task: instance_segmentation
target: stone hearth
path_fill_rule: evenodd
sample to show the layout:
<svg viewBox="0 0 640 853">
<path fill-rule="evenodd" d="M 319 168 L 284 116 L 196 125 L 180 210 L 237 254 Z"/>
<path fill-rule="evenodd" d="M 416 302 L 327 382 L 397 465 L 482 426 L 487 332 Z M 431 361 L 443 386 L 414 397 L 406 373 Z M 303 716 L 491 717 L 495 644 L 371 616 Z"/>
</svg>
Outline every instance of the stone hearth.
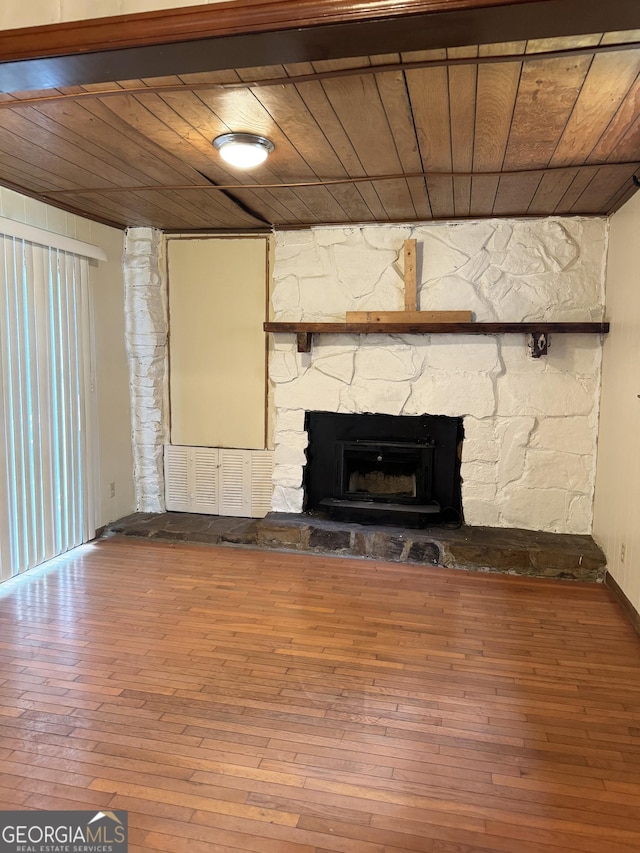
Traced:
<svg viewBox="0 0 640 853">
<path fill-rule="evenodd" d="M 593 582 L 602 582 L 605 572 L 605 557 L 591 536 L 547 533 L 518 529 L 501 529 L 463 526 L 456 529 L 434 527 L 424 530 L 407 530 L 402 528 L 327 521 L 311 515 L 272 513 L 263 519 L 236 518 L 179 513 L 136 513 L 109 525 L 102 535 L 127 535 L 161 540 L 288 550 L 316 554 L 365 558 L 424 565 L 427 571 L 429 566 Z"/>
</svg>

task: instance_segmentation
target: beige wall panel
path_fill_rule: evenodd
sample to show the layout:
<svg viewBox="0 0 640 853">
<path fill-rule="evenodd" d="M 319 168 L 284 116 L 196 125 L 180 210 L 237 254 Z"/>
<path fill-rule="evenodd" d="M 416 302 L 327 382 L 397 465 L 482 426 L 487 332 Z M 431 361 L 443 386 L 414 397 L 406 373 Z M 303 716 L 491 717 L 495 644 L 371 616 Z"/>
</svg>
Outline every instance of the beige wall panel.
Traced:
<svg viewBox="0 0 640 853">
<path fill-rule="evenodd" d="M 265 314 L 267 275 L 267 237 L 254 238 L 169 239 L 168 244 L 169 286 L 171 443 L 181 445 L 255 449 L 263 449 L 265 445 L 266 349 L 263 325 Z"/>
<path fill-rule="evenodd" d="M 604 342 L 602 387 L 594 518 L 594 536 L 605 549 L 609 572 L 636 609 L 640 609 L 640 448 L 640 272 L 637 261 L 637 246 L 640 233 L 640 195 L 636 195 L 611 218 L 606 285 L 606 314 L 611 323 L 611 329 Z"/>
</svg>

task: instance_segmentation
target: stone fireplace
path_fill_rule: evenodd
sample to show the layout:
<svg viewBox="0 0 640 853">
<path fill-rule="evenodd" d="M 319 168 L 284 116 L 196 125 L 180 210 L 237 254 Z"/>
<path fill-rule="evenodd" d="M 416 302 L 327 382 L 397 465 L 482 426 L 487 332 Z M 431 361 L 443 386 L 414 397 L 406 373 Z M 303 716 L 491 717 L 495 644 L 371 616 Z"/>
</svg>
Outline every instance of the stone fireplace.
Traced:
<svg viewBox="0 0 640 853">
<path fill-rule="evenodd" d="M 273 510 L 302 513 L 310 503 L 304 492 L 309 476 L 308 412 L 402 416 L 418 420 L 428 415 L 458 419 L 465 426 L 460 472 L 462 510 L 467 524 L 569 533 L 590 533 L 600 381 L 601 341 L 597 337 L 573 335 L 553 336 L 548 357 L 531 359 L 524 335 L 335 335 L 315 337 L 311 353 L 297 353 L 295 335 L 272 336 L 270 366 L 275 412 L 275 460 Z M 423 310 L 472 310 L 476 321 L 602 320 L 607 227 L 603 218 L 562 218 L 541 220 L 500 220 L 416 226 L 362 226 L 277 233 L 272 298 L 273 319 L 295 321 L 343 321 L 346 310 L 398 310 L 402 308 L 402 251 L 405 238 L 418 240 L 419 307 Z"/>
</svg>

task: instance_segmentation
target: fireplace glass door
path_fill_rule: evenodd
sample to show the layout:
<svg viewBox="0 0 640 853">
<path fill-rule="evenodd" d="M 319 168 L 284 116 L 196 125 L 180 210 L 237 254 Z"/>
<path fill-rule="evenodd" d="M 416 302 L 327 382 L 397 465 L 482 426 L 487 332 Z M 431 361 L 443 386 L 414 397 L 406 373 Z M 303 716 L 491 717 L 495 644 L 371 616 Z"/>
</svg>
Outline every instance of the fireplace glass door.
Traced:
<svg viewBox="0 0 640 853">
<path fill-rule="evenodd" d="M 334 497 L 339 499 L 404 504 L 420 504 L 429 502 L 431 495 L 433 444 L 358 440 L 336 442 L 336 472 Z"/>
</svg>

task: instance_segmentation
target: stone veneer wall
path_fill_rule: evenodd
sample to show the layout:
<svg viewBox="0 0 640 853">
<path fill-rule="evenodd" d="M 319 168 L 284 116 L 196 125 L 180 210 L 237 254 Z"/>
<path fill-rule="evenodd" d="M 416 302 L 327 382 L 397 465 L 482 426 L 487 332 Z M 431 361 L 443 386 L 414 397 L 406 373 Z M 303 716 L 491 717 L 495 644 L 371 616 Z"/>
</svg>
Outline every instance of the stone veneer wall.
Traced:
<svg viewBox="0 0 640 853">
<path fill-rule="evenodd" d="M 315 336 L 311 354 L 297 354 L 294 335 L 275 335 L 269 370 L 274 387 L 275 437 L 274 511 L 301 512 L 303 499 L 302 479 L 307 439 L 304 427 L 305 410 L 464 416 L 465 435 L 462 464 L 464 514 L 467 524 L 522 528 L 567 533 L 588 533 L 591 529 L 602 344 L 598 336 L 554 335 L 548 357 L 532 360 L 523 335 L 461 336 L 375 335 Z M 308 231 L 281 232 L 276 235 L 272 301 L 274 320 L 342 321 L 346 310 L 402 310 L 402 263 L 404 239 L 417 238 L 420 309 L 470 309 L 478 321 L 599 321 L 603 316 L 607 224 L 605 219 L 556 218 L 544 220 L 491 220 L 465 223 L 404 226 L 323 227 Z"/>
<path fill-rule="evenodd" d="M 166 368 L 168 335 L 167 298 L 163 233 L 153 228 L 129 228 L 126 235 L 123 261 L 127 320 L 126 331 L 127 350 L 129 359 L 135 480 L 137 510 L 145 512 L 163 512 L 165 508 L 164 496 L 163 445 L 168 442 L 167 374 Z"/>
</svg>

